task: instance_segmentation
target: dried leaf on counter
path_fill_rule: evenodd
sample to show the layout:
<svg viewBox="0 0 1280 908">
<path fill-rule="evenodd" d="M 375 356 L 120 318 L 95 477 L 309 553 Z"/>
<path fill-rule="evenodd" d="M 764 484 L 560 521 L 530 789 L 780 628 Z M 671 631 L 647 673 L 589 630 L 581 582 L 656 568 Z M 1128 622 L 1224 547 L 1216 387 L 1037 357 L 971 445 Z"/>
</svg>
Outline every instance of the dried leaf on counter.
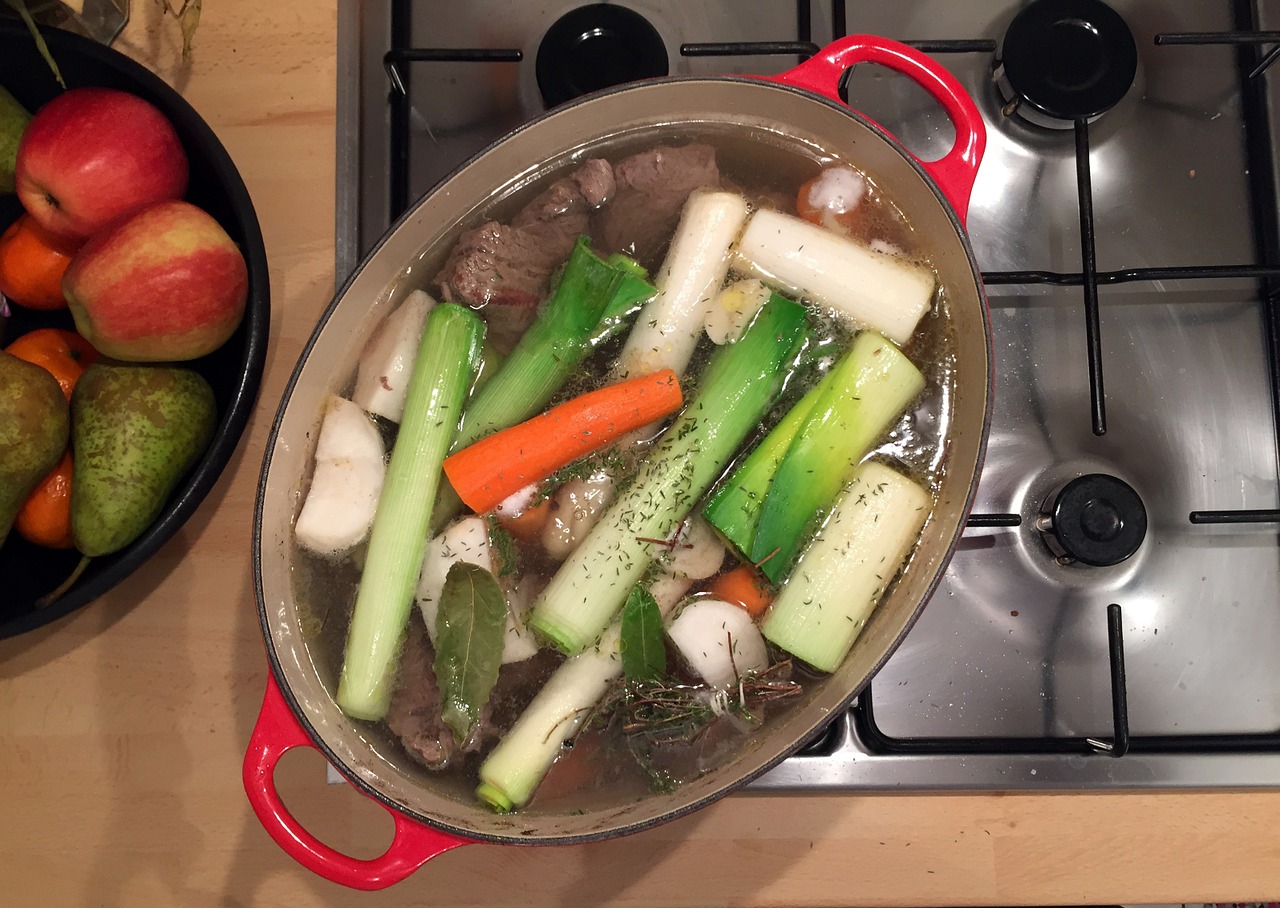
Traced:
<svg viewBox="0 0 1280 908">
<path fill-rule="evenodd" d="M 178 21 L 183 40 L 182 59 L 188 61 L 192 51 L 194 36 L 199 24 L 201 14 L 202 0 L 183 0 L 176 8 L 170 0 L 158 0 L 167 14 L 172 16 Z"/>
</svg>

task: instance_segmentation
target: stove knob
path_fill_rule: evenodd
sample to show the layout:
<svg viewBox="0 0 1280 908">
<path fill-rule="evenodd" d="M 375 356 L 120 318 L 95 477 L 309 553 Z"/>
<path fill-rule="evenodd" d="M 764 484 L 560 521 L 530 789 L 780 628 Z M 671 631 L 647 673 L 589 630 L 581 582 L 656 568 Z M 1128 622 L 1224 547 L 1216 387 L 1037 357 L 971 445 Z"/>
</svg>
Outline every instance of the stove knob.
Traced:
<svg viewBox="0 0 1280 908">
<path fill-rule="evenodd" d="M 1051 496 L 1046 513 L 1036 523 L 1051 551 L 1066 563 L 1076 562 L 1096 567 L 1119 564 L 1134 554 L 1142 544 L 1147 528 L 1147 516 L 1143 502 L 1134 489 L 1122 480 L 1106 474 L 1087 474 L 1068 482 L 1055 496 Z"/>
<path fill-rule="evenodd" d="M 536 77 L 545 105 L 552 107 L 589 92 L 640 79 L 664 76 L 670 71 L 665 44 L 657 31 L 643 16 L 628 8 L 607 4 L 593 4 L 574 9 L 553 23 L 542 39 L 536 56 Z"/>
<path fill-rule="evenodd" d="M 1135 80 L 1138 59 L 1135 41 L 1125 19 L 1100 0 L 1033 0 L 1014 17 L 1002 40 L 996 76 L 1007 114 L 1016 111 L 1031 122 L 1052 128 L 1069 128 L 1078 119 L 1094 119 L 1122 100 Z"/>
</svg>

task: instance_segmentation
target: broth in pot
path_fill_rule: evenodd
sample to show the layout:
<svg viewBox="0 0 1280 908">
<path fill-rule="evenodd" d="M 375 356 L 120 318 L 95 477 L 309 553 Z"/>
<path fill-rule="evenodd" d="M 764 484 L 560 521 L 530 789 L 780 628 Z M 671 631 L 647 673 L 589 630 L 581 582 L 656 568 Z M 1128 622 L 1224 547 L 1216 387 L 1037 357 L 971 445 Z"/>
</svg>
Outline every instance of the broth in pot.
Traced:
<svg viewBox="0 0 1280 908">
<path fill-rule="evenodd" d="M 861 460 L 889 465 L 932 505 L 943 477 L 955 362 L 945 292 L 938 290 L 928 248 L 892 197 L 855 161 L 766 130 L 708 124 L 652 140 L 645 131 L 575 151 L 478 210 L 458 232 L 407 266 L 390 293 L 399 306 L 380 318 L 355 365 L 357 373 L 380 373 L 373 393 L 349 370 L 331 391 L 365 406 L 386 452 L 394 450 L 401 420 L 376 399 L 393 383 L 407 385 L 409 368 L 397 359 L 389 380 L 386 335 L 414 304 L 427 310 L 450 300 L 480 317 L 487 347 L 477 379 L 467 379 L 471 407 L 486 383 L 522 362 L 537 319 L 545 318 L 580 237 L 599 261 L 619 256 L 646 272 L 653 286 L 608 331 L 597 331 L 578 364 L 550 394 L 478 430 L 452 425 L 448 448 L 454 453 L 531 415 L 553 412 L 657 367 L 673 369 L 685 408 L 698 397 L 707 374 L 769 305 L 795 308 L 796 338 L 782 354 L 764 403 L 674 519 L 672 533 L 645 541 L 649 560 L 633 587 L 650 594 L 646 610 L 620 589 L 628 625 L 622 647 L 656 646 L 647 674 L 629 663 L 608 679 L 599 698 L 588 695 L 541 722 L 558 746 L 546 774 L 518 804 L 491 794 L 489 807 L 533 813 L 581 810 L 583 804 L 620 804 L 677 787 L 725 764 L 826 674 L 761 633 L 801 554 L 832 516 L 837 501 L 824 498 L 814 513 L 786 525 L 799 530 L 787 565 L 770 565 L 736 536 L 732 516 L 712 505 L 736 483 L 749 455 L 822 394 L 824 378 L 854 381 L 846 364 L 857 339 L 873 336 L 919 377 L 858 450 L 842 450 L 823 461 L 843 489 Z M 603 443 L 474 511 L 445 488 L 435 499 L 423 567 L 414 569 L 415 596 L 393 672 L 387 712 L 361 732 L 413 772 L 460 794 L 485 785 L 483 766 L 537 696 L 579 651 L 600 646 L 600 632 L 568 644 L 538 628 L 536 617 L 558 572 L 573 555 L 606 562 L 608 549 L 585 556 L 596 524 L 663 451 L 668 432 L 698 430 L 675 409 L 637 431 L 612 432 Z M 807 227 L 825 231 L 838 254 L 852 250 L 919 283 L 926 311 L 899 346 L 875 333 L 878 326 L 832 302 L 824 289 L 810 295 L 790 273 L 778 277 L 740 248 L 747 226 L 763 212 L 802 232 L 776 238 L 786 256 L 803 257 Z M 506 660 L 474 704 L 472 721 L 451 728 L 442 706 L 464 683 L 440 666 L 439 612 L 449 564 L 477 564 L 505 600 Z M 293 581 L 308 652 L 327 690 L 336 696 L 368 548 L 368 521 L 361 515 L 347 545 L 295 538 Z M 877 376 L 859 375 L 843 396 L 825 392 L 838 431 L 865 418 L 856 389 L 875 389 Z M 692 337 L 688 356 L 640 337 L 662 319 Z M 818 268 L 845 269 L 839 280 L 872 279 L 836 255 L 819 260 Z M 315 485 L 326 481 L 312 463 L 296 485 L 305 508 Z M 532 453 L 507 451 L 487 465 L 494 475 L 512 467 Z M 813 417 L 797 433 L 822 447 L 824 421 Z M 360 509 L 353 505 L 327 511 L 326 532 Z M 900 563 L 887 563 L 875 598 L 892 583 Z M 706 657 L 707 647 L 727 650 L 729 669 Z M 657 622 L 645 636 L 632 631 L 642 613 Z M 726 613 L 732 628 L 707 632 L 705 624 Z M 425 320 L 418 316 L 410 330 L 415 353 Z M 476 648 L 503 649 L 501 630 Z"/>
<path fill-rule="evenodd" d="M 727 79 L 661 81 L 574 103 L 502 140 L 438 187 L 391 231 L 328 309 L 302 357 L 274 428 L 259 500 L 258 553 L 264 637 L 285 702 L 329 760 L 358 787 L 403 814 L 466 839 L 562 844 L 640 828 L 696 808 L 777 763 L 845 707 L 897 644 L 931 591 L 964 523 L 987 428 L 989 361 L 981 287 L 958 221 L 924 167 L 847 109 L 782 85 Z M 491 438 L 517 440 L 501 455 L 474 456 L 455 481 L 463 502 L 432 485 L 418 552 L 395 572 L 380 569 L 378 516 L 369 531 L 348 521 L 360 507 L 334 509 L 322 524 L 347 541 L 323 553 L 299 542 L 297 530 L 335 452 L 324 433 L 339 397 L 379 468 L 377 503 L 405 501 L 395 462 L 417 407 L 411 390 L 399 420 L 371 415 L 359 389 L 389 330 L 422 308 L 423 372 L 455 376 L 456 409 L 433 412 L 433 483 Z M 596 314 L 543 326 L 565 286 L 614 269 Z M 370 575 L 408 585 L 384 629 L 371 636 L 361 615 Z M 533 460 L 545 471 L 472 508 L 464 501 Z M 604 393 L 607 431 L 581 451 L 586 400 Z M 488 668 L 477 671 L 457 646 L 461 628 L 487 641 Z M 888 377 L 900 400 L 882 413 L 857 389 Z M 373 673 L 351 644 L 362 637 L 395 654 Z M 668 190 L 662 216 L 649 219 L 645 187 Z M 529 356 L 541 331 L 555 341 L 550 357 Z M 762 487 L 747 481 L 753 457 L 767 461 Z M 637 408 L 678 388 L 659 415 Z M 853 454 L 832 439 L 870 432 Z M 888 487 L 916 490 L 883 511 Z M 548 240 L 556 255 L 515 258 L 512 249 L 543 251 Z M 817 601 L 839 624 L 796 607 Z M 544 461 L 561 448 L 577 453 L 549 469 Z M 557 683 L 571 668 L 586 685 Z M 636 280 L 653 289 L 626 297 Z"/>
</svg>

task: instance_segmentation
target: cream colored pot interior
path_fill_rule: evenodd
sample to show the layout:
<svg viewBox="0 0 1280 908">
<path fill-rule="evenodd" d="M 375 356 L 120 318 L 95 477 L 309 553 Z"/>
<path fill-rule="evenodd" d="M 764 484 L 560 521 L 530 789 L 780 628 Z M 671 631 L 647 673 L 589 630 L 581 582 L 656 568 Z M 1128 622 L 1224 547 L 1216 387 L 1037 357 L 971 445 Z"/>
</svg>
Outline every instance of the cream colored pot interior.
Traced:
<svg viewBox="0 0 1280 908">
<path fill-rule="evenodd" d="M 765 770 L 798 746 L 833 713 L 844 708 L 890 654 L 928 598 L 962 528 L 983 449 L 987 422 L 990 373 L 986 308 L 970 252 L 953 215 L 915 163 L 877 131 L 831 102 L 764 82 L 728 79 L 658 81 L 580 102 L 524 128 L 486 152 L 424 199 L 387 237 L 324 316 L 287 395 L 270 448 L 261 496 L 260 556 L 263 621 L 278 680 L 312 734 L 348 776 L 391 805 L 421 819 L 473 838 L 566 841 L 635 829 L 690 810 Z M 539 189 L 540 184 L 587 156 L 617 157 L 643 146 L 708 138 L 727 143 L 769 169 L 801 153 L 813 156 L 832 154 L 861 167 L 898 205 L 924 241 L 941 286 L 935 317 L 948 320 L 954 356 L 954 392 L 946 399 L 951 425 L 945 444 L 945 469 L 936 507 L 908 567 L 874 615 L 849 657 L 834 675 L 808 686 L 803 697 L 751 738 L 749 746 L 731 763 L 669 794 L 619 800 L 606 790 L 501 817 L 475 804 L 471 784 L 445 783 L 407 758 L 389 732 L 345 718 L 333 700 L 338 664 L 313 637 L 322 620 L 318 606 L 295 587 L 296 566 L 290 531 L 304 491 L 324 396 L 347 389 L 358 354 L 374 326 L 411 289 L 425 286 L 460 231 L 492 212 L 510 211 Z"/>
</svg>

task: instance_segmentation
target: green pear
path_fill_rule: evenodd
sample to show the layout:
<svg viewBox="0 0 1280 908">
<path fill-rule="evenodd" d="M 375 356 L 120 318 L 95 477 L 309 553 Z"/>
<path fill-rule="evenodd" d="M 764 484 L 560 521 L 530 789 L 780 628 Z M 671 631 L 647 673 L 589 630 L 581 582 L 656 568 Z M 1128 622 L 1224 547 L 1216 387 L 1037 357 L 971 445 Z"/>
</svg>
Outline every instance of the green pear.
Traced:
<svg viewBox="0 0 1280 908">
<path fill-rule="evenodd" d="M 0 192 L 12 193 L 16 190 L 14 177 L 17 152 L 20 139 L 32 115 L 2 86 L 0 86 Z"/>
<path fill-rule="evenodd" d="M 69 417 L 66 399 L 57 380 L 47 370 L 0 350 L 0 546 L 4 543 L 14 519 L 27 496 L 58 462 L 66 448 L 69 432 Z"/>
<path fill-rule="evenodd" d="M 86 369 L 76 384 L 71 403 L 73 474 L 71 505 L 72 536 L 77 549 L 87 556 L 105 555 L 120 550 L 138 538 L 157 518 L 177 484 L 199 460 L 213 438 L 216 421 L 216 406 L 212 389 L 198 373 L 184 368 L 98 362 Z"/>
</svg>

